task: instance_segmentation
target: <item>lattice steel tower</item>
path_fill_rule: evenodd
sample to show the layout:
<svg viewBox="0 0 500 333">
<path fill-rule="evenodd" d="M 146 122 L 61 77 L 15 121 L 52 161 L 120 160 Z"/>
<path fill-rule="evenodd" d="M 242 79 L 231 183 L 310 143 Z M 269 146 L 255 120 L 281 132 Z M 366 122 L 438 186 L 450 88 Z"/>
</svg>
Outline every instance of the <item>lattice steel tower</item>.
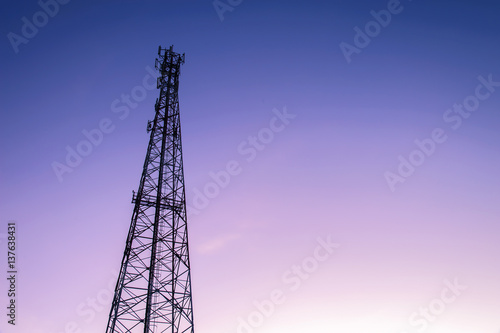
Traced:
<svg viewBox="0 0 500 333">
<path fill-rule="evenodd" d="M 190 333 L 194 332 L 193 325 L 190 267 L 188 247 L 187 222 L 178 95 L 180 65 L 184 63 L 184 55 L 173 52 L 173 47 L 162 49 L 160 45 L 155 66 L 160 75 L 157 80 L 157 86 L 160 90 L 160 95 L 156 102 L 154 120 L 148 122 L 148 130 L 151 134 L 138 192 L 133 194 L 132 201 L 134 208 L 120 271 L 113 300 L 106 332 L 155 333 L 161 332 L 178 333 L 183 332 Z"/>
</svg>

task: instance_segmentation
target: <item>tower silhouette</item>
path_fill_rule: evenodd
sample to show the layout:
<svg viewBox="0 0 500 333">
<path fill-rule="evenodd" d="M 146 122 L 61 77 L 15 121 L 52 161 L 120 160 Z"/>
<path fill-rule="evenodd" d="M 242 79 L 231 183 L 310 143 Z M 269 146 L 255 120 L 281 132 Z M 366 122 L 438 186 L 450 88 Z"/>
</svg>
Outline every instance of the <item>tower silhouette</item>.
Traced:
<svg viewBox="0 0 500 333">
<path fill-rule="evenodd" d="M 131 196 L 134 207 L 129 231 L 109 317 L 106 333 L 124 332 L 139 333 L 167 333 L 194 332 L 192 304 L 190 267 L 188 245 L 187 222 L 178 94 L 180 67 L 184 62 L 185 56 L 174 52 L 172 47 L 163 50 L 160 45 L 155 65 L 159 73 L 157 83 L 160 93 L 155 105 L 155 119 L 148 122 L 147 131 L 151 133 L 138 191 Z"/>
</svg>

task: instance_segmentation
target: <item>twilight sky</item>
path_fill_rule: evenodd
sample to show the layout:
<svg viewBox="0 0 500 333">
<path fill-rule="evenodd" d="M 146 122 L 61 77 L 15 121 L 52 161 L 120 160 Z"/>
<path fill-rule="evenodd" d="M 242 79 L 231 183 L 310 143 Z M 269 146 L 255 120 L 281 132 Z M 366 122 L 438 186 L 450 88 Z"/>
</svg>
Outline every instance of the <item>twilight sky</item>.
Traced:
<svg viewBox="0 0 500 333">
<path fill-rule="evenodd" d="M 5 314 L 0 315 L 0 333 L 104 333 L 132 211 L 131 192 L 137 189 L 148 142 L 146 124 L 154 115 L 154 61 L 160 44 L 187 55 L 180 77 L 180 101 L 189 226 L 195 330 L 199 333 L 496 333 L 500 332 L 500 204 L 500 69 L 500 5 L 498 1 L 362 0 L 349 1 L 145 0 L 1 1 L 2 36 L 0 151 L 0 268 L 7 277 L 7 222 L 17 222 L 18 293 L 16 326 L 9 325 Z M 6 314 L 8 283 L 0 278 L 0 304 Z M 233 172 L 225 183 L 220 180 L 226 170 Z"/>
</svg>

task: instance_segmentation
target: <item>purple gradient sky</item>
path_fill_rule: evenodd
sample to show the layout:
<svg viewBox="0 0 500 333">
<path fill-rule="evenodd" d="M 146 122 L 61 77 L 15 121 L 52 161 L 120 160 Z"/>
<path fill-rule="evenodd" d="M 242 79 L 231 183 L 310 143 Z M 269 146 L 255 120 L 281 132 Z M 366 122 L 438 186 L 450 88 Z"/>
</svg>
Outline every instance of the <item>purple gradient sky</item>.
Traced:
<svg viewBox="0 0 500 333">
<path fill-rule="evenodd" d="M 143 83 L 160 44 L 186 54 L 186 64 L 182 66 L 180 92 L 187 199 L 192 207 L 195 193 L 211 181 L 209 173 L 224 169 L 229 161 L 236 160 L 243 170 L 198 214 L 189 214 L 189 228 L 196 332 L 238 333 L 239 320 L 256 310 L 253 302 L 268 299 L 273 288 L 285 291 L 285 300 L 254 332 L 418 333 L 407 318 L 441 295 L 445 280 L 457 280 L 468 287 L 424 332 L 432 333 L 498 333 L 500 329 L 500 241 L 500 177 L 500 86 L 456 131 L 442 119 L 445 111 L 474 93 L 480 75 L 500 82 L 499 5 L 496 1 L 402 1 L 403 10 L 348 64 L 338 44 L 353 43 L 355 25 L 361 27 L 373 19 L 369 11 L 387 9 L 387 1 L 244 1 L 220 21 L 211 1 L 70 1 L 15 54 L 7 36 L 10 31 L 20 35 L 23 15 L 29 19 L 41 8 L 36 1 L 2 2 L 2 80 L 0 214 L 5 234 L 7 220 L 18 220 L 19 271 L 18 325 L 12 327 L 0 316 L 0 332 L 61 333 L 73 321 L 80 333 L 105 332 L 110 303 L 100 304 L 93 311 L 86 301 L 104 295 L 120 264 L 132 210 L 131 191 L 137 189 L 148 139 L 145 123 L 152 118 L 157 91 L 152 91 L 121 121 L 110 104 Z M 60 183 L 51 166 L 54 161 L 64 163 L 67 145 L 74 148 L 84 137 L 81 131 L 95 129 L 104 117 L 112 120 L 114 130 Z M 399 154 L 407 158 L 417 147 L 413 140 L 429 138 L 434 128 L 443 128 L 448 138 L 392 193 L 383 174 L 397 171 Z M 330 237 L 342 246 L 293 292 L 282 277 L 293 266 L 313 255 L 318 239 Z M 271 119 L 285 107 L 295 118 L 249 163 L 237 146 L 269 125 Z M 0 286 L 2 309 L 7 301 L 5 280 Z"/>
</svg>

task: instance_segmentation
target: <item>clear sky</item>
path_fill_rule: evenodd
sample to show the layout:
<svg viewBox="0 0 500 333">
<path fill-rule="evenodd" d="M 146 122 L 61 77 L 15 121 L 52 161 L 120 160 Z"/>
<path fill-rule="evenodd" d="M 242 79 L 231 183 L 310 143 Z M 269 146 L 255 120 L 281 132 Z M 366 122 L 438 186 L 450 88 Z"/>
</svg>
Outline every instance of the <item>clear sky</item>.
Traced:
<svg viewBox="0 0 500 333">
<path fill-rule="evenodd" d="M 121 261 L 132 210 L 131 191 L 137 189 L 148 142 L 147 121 L 154 116 L 154 63 L 159 44 L 187 55 L 181 71 L 180 100 L 189 226 L 195 330 L 200 333 L 422 333 L 498 333 L 500 329 L 500 241 L 500 151 L 500 26 L 498 1 L 362 0 L 350 1 L 166 0 L 2 1 L 0 10 L 2 38 L 0 148 L 0 268 L 7 277 L 7 222 L 17 221 L 17 265 L 16 326 L 7 324 L 8 280 L 0 282 L 0 333 L 104 333 L 110 306 L 110 296 Z"/>
</svg>

